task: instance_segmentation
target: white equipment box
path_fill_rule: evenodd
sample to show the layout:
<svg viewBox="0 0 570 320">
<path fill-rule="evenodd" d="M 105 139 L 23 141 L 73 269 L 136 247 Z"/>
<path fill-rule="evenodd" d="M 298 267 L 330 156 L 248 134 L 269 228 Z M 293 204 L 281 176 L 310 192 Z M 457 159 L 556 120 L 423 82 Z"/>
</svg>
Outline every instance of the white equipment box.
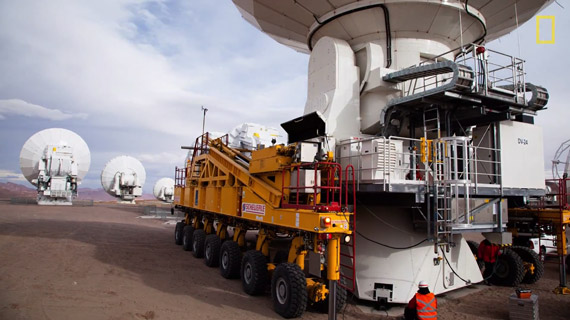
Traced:
<svg viewBox="0 0 570 320">
<path fill-rule="evenodd" d="M 361 148 L 360 143 L 361 139 L 353 137 L 353 138 L 348 139 L 340 141 L 340 143 L 337 149 L 337 152 L 340 156 L 340 163 L 343 169 L 350 164 L 357 170 L 360 168 L 360 156 L 359 158 Z"/>
<path fill-rule="evenodd" d="M 361 178 L 363 182 L 373 182 L 376 180 L 386 180 L 391 182 L 404 181 L 406 175 L 409 170 L 409 163 L 405 162 L 403 150 L 403 141 L 397 140 L 374 139 L 362 142 L 361 170 Z"/>
<path fill-rule="evenodd" d="M 477 149 L 477 183 L 497 184 L 499 174 L 504 188 L 531 189 L 545 189 L 545 184 L 543 140 L 542 128 L 531 124 L 513 121 L 503 121 L 498 123 L 497 137 L 498 145 L 494 146 L 493 132 L 486 127 L 476 127 L 473 132 L 473 139 L 474 145 Z M 498 153 L 491 149 L 501 148 Z"/>
<path fill-rule="evenodd" d="M 318 143 L 304 142 L 300 143 L 299 143 L 297 147 L 297 151 L 298 161 L 304 163 L 309 162 L 314 162 L 319 150 L 319 146 Z"/>
</svg>

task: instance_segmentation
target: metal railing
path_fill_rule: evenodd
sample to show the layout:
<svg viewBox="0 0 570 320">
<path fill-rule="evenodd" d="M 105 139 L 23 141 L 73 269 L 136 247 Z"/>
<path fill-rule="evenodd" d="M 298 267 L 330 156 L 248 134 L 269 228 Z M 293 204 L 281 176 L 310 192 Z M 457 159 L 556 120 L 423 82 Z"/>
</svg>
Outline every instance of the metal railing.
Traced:
<svg viewBox="0 0 570 320">
<path fill-rule="evenodd" d="M 361 184 L 377 184 L 382 185 L 385 191 L 391 191 L 394 184 L 423 184 L 428 185 L 435 180 L 447 180 L 456 182 L 467 181 L 476 189 L 480 185 L 500 187 L 501 180 L 500 165 L 500 149 L 477 146 L 476 147 L 468 137 L 451 137 L 434 140 L 416 139 L 392 136 L 388 138 L 384 137 L 378 137 L 346 141 L 341 141 L 339 145 L 340 151 L 337 150 L 337 160 L 343 166 L 350 164 L 355 167 L 357 191 Z M 436 159 L 446 159 L 446 170 L 436 167 L 442 163 L 434 160 Z M 444 155 L 438 157 L 436 153 Z"/>
<path fill-rule="evenodd" d="M 522 59 L 493 50 L 487 48 L 476 44 L 471 44 L 463 49 L 456 59 L 456 63 L 471 67 L 475 74 L 475 92 L 487 95 L 493 92 L 512 95 L 518 104 L 526 104 L 525 96 L 526 88 L 524 62 Z"/>
<path fill-rule="evenodd" d="M 459 52 L 454 61 L 459 67 L 458 73 L 459 81 L 457 81 L 456 88 L 487 96 L 492 95 L 505 95 L 511 97 L 518 104 L 527 105 L 524 60 L 475 44 L 469 44 L 460 48 L 447 51 L 437 56 L 429 58 L 410 68 L 424 66 L 451 60 L 450 56 Z M 452 69 L 435 75 L 431 74 L 402 82 L 400 86 L 404 97 L 428 91 L 449 84 L 454 77 Z"/>
<path fill-rule="evenodd" d="M 321 205 L 338 207 L 339 212 L 342 202 L 342 171 L 341 167 L 338 163 L 328 162 L 318 162 L 314 163 L 304 163 L 294 164 L 284 167 L 282 177 L 282 197 L 281 206 L 285 208 L 306 209 L 320 211 Z M 306 175 L 312 175 L 312 183 L 306 184 L 302 179 Z M 290 185 L 286 185 L 286 173 L 288 170 L 291 174 Z"/>
<path fill-rule="evenodd" d="M 570 182 L 570 178 L 561 178 L 557 179 L 545 179 L 546 187 L 546 192 L 544 196 L 539 198 L 534 201 L 529 202 L 529 207 L 543 209 L 549 208 L 552 209 L 557 209 L 561 211 L 566 210 L 570 210 L 568 188 Z"/>
<path fill-rule="evenodd" d="M 175 187 L 185 187 L 186 185 L 186 180 L 188 167 L 178 168 L 180 167 L 175 167 Z"/>
</svg>

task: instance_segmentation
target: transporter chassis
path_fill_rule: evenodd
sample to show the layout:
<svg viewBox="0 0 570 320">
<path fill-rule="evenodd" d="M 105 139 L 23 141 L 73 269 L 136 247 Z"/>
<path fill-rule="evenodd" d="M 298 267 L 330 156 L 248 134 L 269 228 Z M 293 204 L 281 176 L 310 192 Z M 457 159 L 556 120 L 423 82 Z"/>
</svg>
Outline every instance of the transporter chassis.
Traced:
<svg viewBox="0 0 570 320">
<path fill-rule="evenodd" d="M 196 140 L 193 156 L 185 168 L 176 169 L 174 209 L 185 214 L 184 220 L 177 223 L 175 230 L 175 242 L 198 258 L 204 258 L 207 266 L 220 268 L 221 275 L 226 278 L 241 278 L 244 292 L 251 295 L 263 294 L 270 285 L 275 311 L 282 316 L 288 318 L 300 316 L 309 304 L 321 309 L 329 308 L 329 314 L 333 314 L 342 308 L 346 300 L 346 290 L 354 288 L 354 267 L 349 265 L 353 273 L 340 274 L 341 246 L 350 246 L 354 217 L 353 213 L 354 203 L 348 205 L 348 187 L 354 191 L 354 172 L 348 168 L 343 172 L 337 163 L 316 161 L 311 163 L 293 162 L 296 147 L 279 145 L 251 152 L 251 159 L 239 150 L 227 147 L 227 138 L 211 139 L 207 133 Z M 300 177 L 305 175 L 309 177 L 314 174 L 313 184 L 304 184 Z M 251 236 L 256 233 L 255 240 L 250 242 Z M 352 180 L 345 179 L 352 174 Z M 337 298 L 328 299 L 329 295 Z"/>
</svg>

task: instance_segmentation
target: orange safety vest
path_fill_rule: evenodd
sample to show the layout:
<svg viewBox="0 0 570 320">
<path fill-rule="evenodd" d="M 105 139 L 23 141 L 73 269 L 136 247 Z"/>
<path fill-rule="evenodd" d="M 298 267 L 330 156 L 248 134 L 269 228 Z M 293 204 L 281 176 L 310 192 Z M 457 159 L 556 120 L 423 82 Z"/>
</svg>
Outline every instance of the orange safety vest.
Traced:
<svg viewBox="0 0 570 320">
<path fill-rule="evenodd" d="M 437 320 L 437 301 L 433 293 L 426 294 L 422 294 L 416 293 L 415 295 L 416 303 L 416 307 L 417 315 L 418 319 L 430 319 Z"/>
</svg>

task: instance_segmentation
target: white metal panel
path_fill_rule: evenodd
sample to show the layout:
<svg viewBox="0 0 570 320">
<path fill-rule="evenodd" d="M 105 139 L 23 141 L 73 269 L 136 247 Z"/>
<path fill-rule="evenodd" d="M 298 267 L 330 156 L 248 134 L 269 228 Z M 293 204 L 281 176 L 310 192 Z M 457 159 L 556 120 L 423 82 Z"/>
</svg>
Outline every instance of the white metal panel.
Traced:
<svg viewBox="0 0 570 320">
<path fill-rule="evenodd" d="M 503 187 L 508 188 L 518 188 L 545 189 L 545 181 L 543 139 L 542 128 L 538 126 L 521 122 L 509 121 L 502 121 L 499 126 L 499 132 L 501 152 L 501 174 Z"/>
<path fill-rule="evenodd" d="M 21 150 L 20 157 L 20 167 L 23 174 L 31 184 L 33 179 L 37 179 L 39 174 L 38 165 L 44 153 L 47 146 L 70 146 L 73 150 L 73 157 L 77 164 L 78 169 L 77 174 L 78 183 L 81 181 L 89 170 L 91 158 L 89 149 L 85 141 L 78 135 L 70 130 L 59 128 L 50 128 L 38 132 L 31 136 L 24 144 Z"/>
<path fill-rule="evenodd" d="M 326 129 L 328 135 L 340 140 L 349 138 L 358 134 L 360 126 L 360 122 L 358 118 L 359 110 L 359 70 L 355 63 L 355 55 L 348 43 L 342 40 L 326 37 L 319 40 L 312 53 L 309 63 L 309 72 L 307 101 L 305 106 L 304 115 L 317 111 L 321 113 L 327 124 Z"/>
<path fill-rule="evenodd" d="M 442 293 L 467 286 L 467 284 L 454 275 L 452 271 L 444 260 L 434 263 L 434 259 L 443 258 L 443 252 L 434 253 L 433 243 L 426 242 L 414 247 L 412 246 L 426 238 L 425 230 L 414 231 L 411 219 L 410 209 L 358 204 L 357 209 L 356 259 L 357 298 L 368 300 L 374 300 L 373 293 L 376 284 L 388 284 L 393 286 L 392 298 L 388 302 L 399 303 L 407 303 L 416 291 L 419 281 L 423 280 L 428 282 L 430 290 L 436 294 Z M 453 269 L 460 273 L 461 277 L 474 283 L 482 281 L 482 276 L 473 255 L 466 242 L 461 235 L 455 235 L 453 240 L 456 244 L 445 255 Z M 411 248 L 394 250 L 377 243 L 400 248 L 411 246 Z"/>
</svg>

